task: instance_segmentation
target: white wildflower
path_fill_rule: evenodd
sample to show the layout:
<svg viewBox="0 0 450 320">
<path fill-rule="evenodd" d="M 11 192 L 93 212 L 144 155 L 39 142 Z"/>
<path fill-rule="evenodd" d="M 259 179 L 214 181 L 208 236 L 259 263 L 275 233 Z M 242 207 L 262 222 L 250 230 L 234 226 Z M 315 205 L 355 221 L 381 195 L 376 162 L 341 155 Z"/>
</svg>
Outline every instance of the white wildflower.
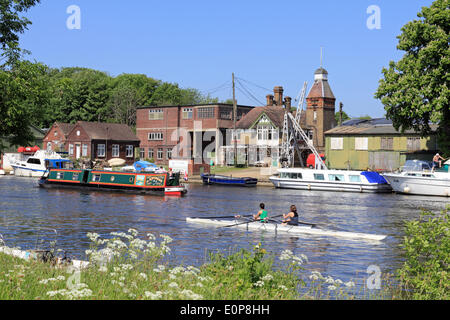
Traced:
<svg viewBox="0 0 450 320">
<path fill-rule="evenodd" d="M 332 291 L 337 289 L 337 287 L 333 285 L 329 285 L 331 286 L 328 286 L 328 290 Z"/>
<path fill-rule="evenodd" d="M 171 288 L 178 288 L 178 284 L 175 282 L 171 282 L 171 284 L 170 282 L 168 286 Z"/>
<path fill-rule="evenodd" d="M 260 281 L 262 280 L 258 281 L 252 285 L 256 286 L 254 287 L 260 287 L 264 286 L 264 281 Z"/>
<path fill-rule="evenodd" d="M 144 273 L 140 273 L 139 276 L 140 277 L 145 280 L 147 280 L 147 275 Z"/>
<path fill-rule="evenodd" d="M 162 293 L 161 291 L 158 291 L 154 293 L 147 291 L 145 291 L 144 295 L 148 298 L 152 299 L 150 300 L 155 300 L 162 299 L 163 294 Z"/>
<path fill-rule="evenodd" d="M 345 285 L 346 287 L 350 288 L 355 286 L 355 283 L 352 281 L 348 281 L 350 282 L 346 282 Z"/>
<path fill-rule="evenodd" d="M 272 275 L 268 274 L 263 277 L 262 278 L 263 281 L 269 281 L 273 280 L 274 277 Z"/>
</svg>

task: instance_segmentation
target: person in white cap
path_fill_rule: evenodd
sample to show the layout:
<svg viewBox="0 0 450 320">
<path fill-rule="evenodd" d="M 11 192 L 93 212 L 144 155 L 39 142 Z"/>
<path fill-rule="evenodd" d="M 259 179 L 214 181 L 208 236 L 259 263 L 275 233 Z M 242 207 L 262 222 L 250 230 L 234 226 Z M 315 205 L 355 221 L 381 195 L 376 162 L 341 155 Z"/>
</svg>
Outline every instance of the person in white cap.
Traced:
<svg viewBox="0 0 450 320">
<path fill-rule="evenodd" d="M 441 166 L 442 161 L 440 160 L 445 160 L 445 158 L 443 158 L 443 157 L 438 154 L 440 153 L 436 153 L 436 154 L 433 158 L 433 167 L 432 167 L 434 171 L 435 166 L 436 167 L 440 168 Z"/>
</svg>

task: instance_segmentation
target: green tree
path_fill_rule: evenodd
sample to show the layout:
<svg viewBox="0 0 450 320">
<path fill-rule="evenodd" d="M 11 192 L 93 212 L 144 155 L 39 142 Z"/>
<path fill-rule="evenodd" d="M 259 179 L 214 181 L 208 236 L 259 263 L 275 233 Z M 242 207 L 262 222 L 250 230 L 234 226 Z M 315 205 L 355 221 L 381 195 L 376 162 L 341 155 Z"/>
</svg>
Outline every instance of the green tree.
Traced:
<svg viewBox="0 0 450 320">
<path fill-rule="evenodd" d="M 430 7 L 424 7 L 418 15 L 419 19 L 411 21 L 401 28 L 402 33 L 397 37 L 399 41 L 397 48 L 405 52 L 403 58 L 397 62 L 390 61 L 389 68 L 383 68 L 382 72 L 385 78 L 380 80 L 379 88 L 375 94 L 376 98 L 381 99 L 387 113 L 387 118 L 392 119 L 395 128 L 402 131 L 413 128 L 423 136 L 431 133 L 430 123 L 438 124 L 439 145 L 445 155 L 450 155 L 450 79 L 448 71 L 450 67 L 449 41 L 450 19 L 450 2 L 446 0 L 435 0 Z"/>
<path fill-rule="evenodd" d="M 13 66 L 15 62 L 19 60 L 22 54 L 28 52 L 19 48 L 19 35 L 25 32 L 31 23 L 31 21 L 20 15 L 41 1 L 39 0 L 0 0 L 0 68 L 4 69 L 4 68 Z"/>
<path fill-rule="evenodd" d="M 351 119 L 350 116 L 343 111 L 342 114 L 342 122 L 346 121 Z M 337 124 L 339 124 L 340 117 L 340 113 L 338 112 L 336 112 L 335 115 L 335 119 Z"/>
<path fill-rule="evenodd" d="M 34 139 L 29 127 L 31 124 L 40 125 L 45 122 L 46 114 L 46 110 L 42 107 L 48 105 L 49 93 L 46 78 L 47 67 L 39 63 L 32 63 L 28 61 L 17 61 L 11 70 L 0 70 L 0 90 L 1 94 L 0 101 L 0 137 L 5 137 L 13 145 L 25 145 Z M 2 148 L 0 139 L 0 153 Z"/>
</svg>

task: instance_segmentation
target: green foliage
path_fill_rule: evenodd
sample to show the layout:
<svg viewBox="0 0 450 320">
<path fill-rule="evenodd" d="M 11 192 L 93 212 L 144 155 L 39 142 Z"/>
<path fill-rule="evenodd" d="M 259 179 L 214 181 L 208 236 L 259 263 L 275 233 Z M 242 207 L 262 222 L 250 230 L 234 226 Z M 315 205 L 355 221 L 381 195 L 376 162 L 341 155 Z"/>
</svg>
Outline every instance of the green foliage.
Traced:
<svg viewBox="0 0 450 320">
<path fill-rule="evenodd" d="M 424 136 L 431 132 L 430 123 L 438 124 L 439 145 L 444 153 L 450 156 L 450 80 L 448 72 L 450 65 L 449 33 L 450 29 L 450 2 L 446 0 L 435 0 L 430 7 L 424 7 L 418 15 L 419 19 L 411 21 L 402 28 L 402 34 L 398 36 L 399 42 L 397 48 L 405 52 L 403 58 L 397 62 L 390 61 L 389 68 L 382 68 L 384 78 L 380 80 L 379 88 L 375 94 L 376 99 L 381 99 L 387 113 L 387 117 L 393 120 L 394 127 L 403 131 L 412 128 Z"/>
<path fill-rule="evenodd" d="M 450 281 L 449 277 L 450 253 L 450 226 L 449 213 L 450 207 L 447 207 L 440 215 L 436 215 L 431 212 L 427 212 L 423 211 L 419 220 L 410 221 L 406 223 L 406 235 L 403 242 L 402 247 L 405 253 L 406 259 L 402 267 L 398 272 L 402 286 L 406 289 L 403 294 L 413 299 L 437 299 L 448 300 L 450 297 Z"/>
<path fill-rule="evenodd" d="M 19 48 L 19 35 L 25 32 L 31 23 L 28 19 L 20 15 L 20 14 L 25 12 L 41 1 L 39 0 L 0 0 L 0 69 L 13 66 L 20 58 L 23 53 L 27 53 L 28 52 Z"/>
<path fill-rule="evenodd" d="M 348 117 L 348 114 L 343 111 L 342 114 L 342 122 L 346 121 L 351 119 L 349 115 Z M 340 117 L 340 113 L 338 112 L 336 112 L 335 115 L 335 119 L 337 124 L 339 124 Z"/>
</svg>

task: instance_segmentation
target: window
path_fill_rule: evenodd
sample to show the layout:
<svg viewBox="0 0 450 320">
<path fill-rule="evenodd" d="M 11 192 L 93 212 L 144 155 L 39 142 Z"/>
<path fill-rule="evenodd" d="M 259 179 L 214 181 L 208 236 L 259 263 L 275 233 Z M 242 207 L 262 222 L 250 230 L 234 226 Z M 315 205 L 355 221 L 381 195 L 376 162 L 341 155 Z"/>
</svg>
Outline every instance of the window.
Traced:
<svg viewBox="0 0 450 320">
<path fill-rule="evenodd" d="M 380 145 L 380 149 L 385 150 L 393 150 L 393 138 L 381 138 Z"/>
<path fill-rule="evenodd" d="M 302 179 L 302 174 L 300 173 L 290 173 L 289 176 L 290 179 Z"/>
<path fill-rule="evenodd" d="M 205 119 L 214 118 L 215 112 L 214 107 L 202 107 L 197 109 L 197 118 L 201 119 Z"/>
<path fill-rule="evenodd" d="M 40 165 L 41 163 L 40 159 L 34 158 L 29 158 L 27 161 L 27 163 L 31 164 L 35 164 Z"/>
<path fill-rule="evenodd" d="M 161 160 L 162 158 L 163 160 L 163 148 L 158 148 L 157 155 L 157 159 Z"/>
<path fill-rule="evenodd" d="M 62 172 L 57 172 L 56 179 L 63 179 L 64 177 L 64 173 Z"/>
<path fill-rule="evenodd" d="M 105 144 L 98 144 L 97 147 L 97 156 L 100 157 L 105 157 Z"/>
<path fill-rule="evenodd" d="M 258 140 L 263 141 L 274 140 L 278 140 L 279 138 L 278 130 L 277 129 L 272 127 L 273 126 L 258 126 L 257 129 L 257 136 Z"/>
<path fill-rule="evenodd" d="M 331 138 L 331 149 L 334 150 L 342 150 L 343 148 L 343 138 L 341 137 L 337 138 Z"/>
<path fill-rule="evenodd" d="M 72 156 L 73 156 L 74 152 L 74 145 L 73 144 L 69 144 L 69 155 Z"/>
<path fill-rule="evenodd" d="M 172 159 L 172 148 L 167 148 L 166 153 L 167 151 L 167 159 Z"/>
<path fill-rule="evenodd" d="M 344 175 L 338 174 L 331 174 L 327 175 L 329 176 L 329 181 L 344 181 L 345 179 L 344 180 Z"/>
<path fill-rule="evenodd" d="M 349 175 L 349 181 L 352 182 L 361 182 L 361 179 L 359 175 Z"/>
<path fill-rule="evenodd" d="M 144 148 L 140 148 L 140 158 L 142 161 L 145 157 L 145 149 Z"/>
<path fill-rule="evenodd" d="M 77 181 L 79 178 L 79 173 L 73 173 L 72 180 Z"/>
<path fill-rule="evenodd" d="M 149 120 L 162 120 L 163 118 L 163 109 L 153 109 L 149 110 Z"/>
<path fill-rule="evenodd" d="M 324 174 L 314 174 L 314 178 L 315 180 L 319 180 L 324 181 L 325 179 Z"/>
<path fill-rule="evenodd" d="M 362 137 L 358 138 L 355 138 L 355 150 L 368 150 L 368 138 L 366 137 Z"/>
<path fill-rule="evenodd" d="M 153 159 L 154 157 L 154 150 L 151 148 L 149 148 L 148 151 L 148 157 L 149 159 Z"/>
<path fill-rule="evenodd" d="M 97 175 L 93 175 L 92 180 L 94 182 L 99 182 L 101 177 L 101 175 L 99 174 L 95 174 Z"/>
<path fill-rule="evenodd" d="M 220 113 L 219 118 L 225 120 L 232 120 L 233 109 L 229 107 L 220 107 L 219 111 Z"/>
<path fill-rule="evenodd" d="M 83 157 L 87 157 L 88 153 L 88 146 L 87 144 L 83 144 L 82 147 L 82 155 Z"/>
<path fill-rule="evenodd" d="M 134 149 L 133 145 L 127 145 L 126 148 L 126 157 L 130 158 L 133 157 Z"/>
<path fill-rule="evenodd" d="M 51 151 L 52 149 L 52 144 L 53 143 L 49 142 L 47 144 L 47 151 Z"/>
<path fill-rule="evenodd" d="M 153 141 L 151 140 L 155 140 L 159 141 L 163 140 L 163 133 L 161 132 L 153 132 L 148 134 L 148 140 Z"/>
<path fill-rule="evenodd" d="M 113 144 L 112 147 L 112 157 L 119 157 L 120 151 L 120 146 L 117 144 Z"/>
<path fill-rule="evenodd" d="M 407 138 L 407 151 L 417 151 L 421 149 L 420 142 L 420 138 L 416 137 L 410 137 L 412 138 Z"/>
<path fill-rule="evenodd" d="M 182 118 L 185 119 L 192 119 L 193 115 L 193 109 L 191 108 L 183 108 L 182 111 Z"/>
</svg>

